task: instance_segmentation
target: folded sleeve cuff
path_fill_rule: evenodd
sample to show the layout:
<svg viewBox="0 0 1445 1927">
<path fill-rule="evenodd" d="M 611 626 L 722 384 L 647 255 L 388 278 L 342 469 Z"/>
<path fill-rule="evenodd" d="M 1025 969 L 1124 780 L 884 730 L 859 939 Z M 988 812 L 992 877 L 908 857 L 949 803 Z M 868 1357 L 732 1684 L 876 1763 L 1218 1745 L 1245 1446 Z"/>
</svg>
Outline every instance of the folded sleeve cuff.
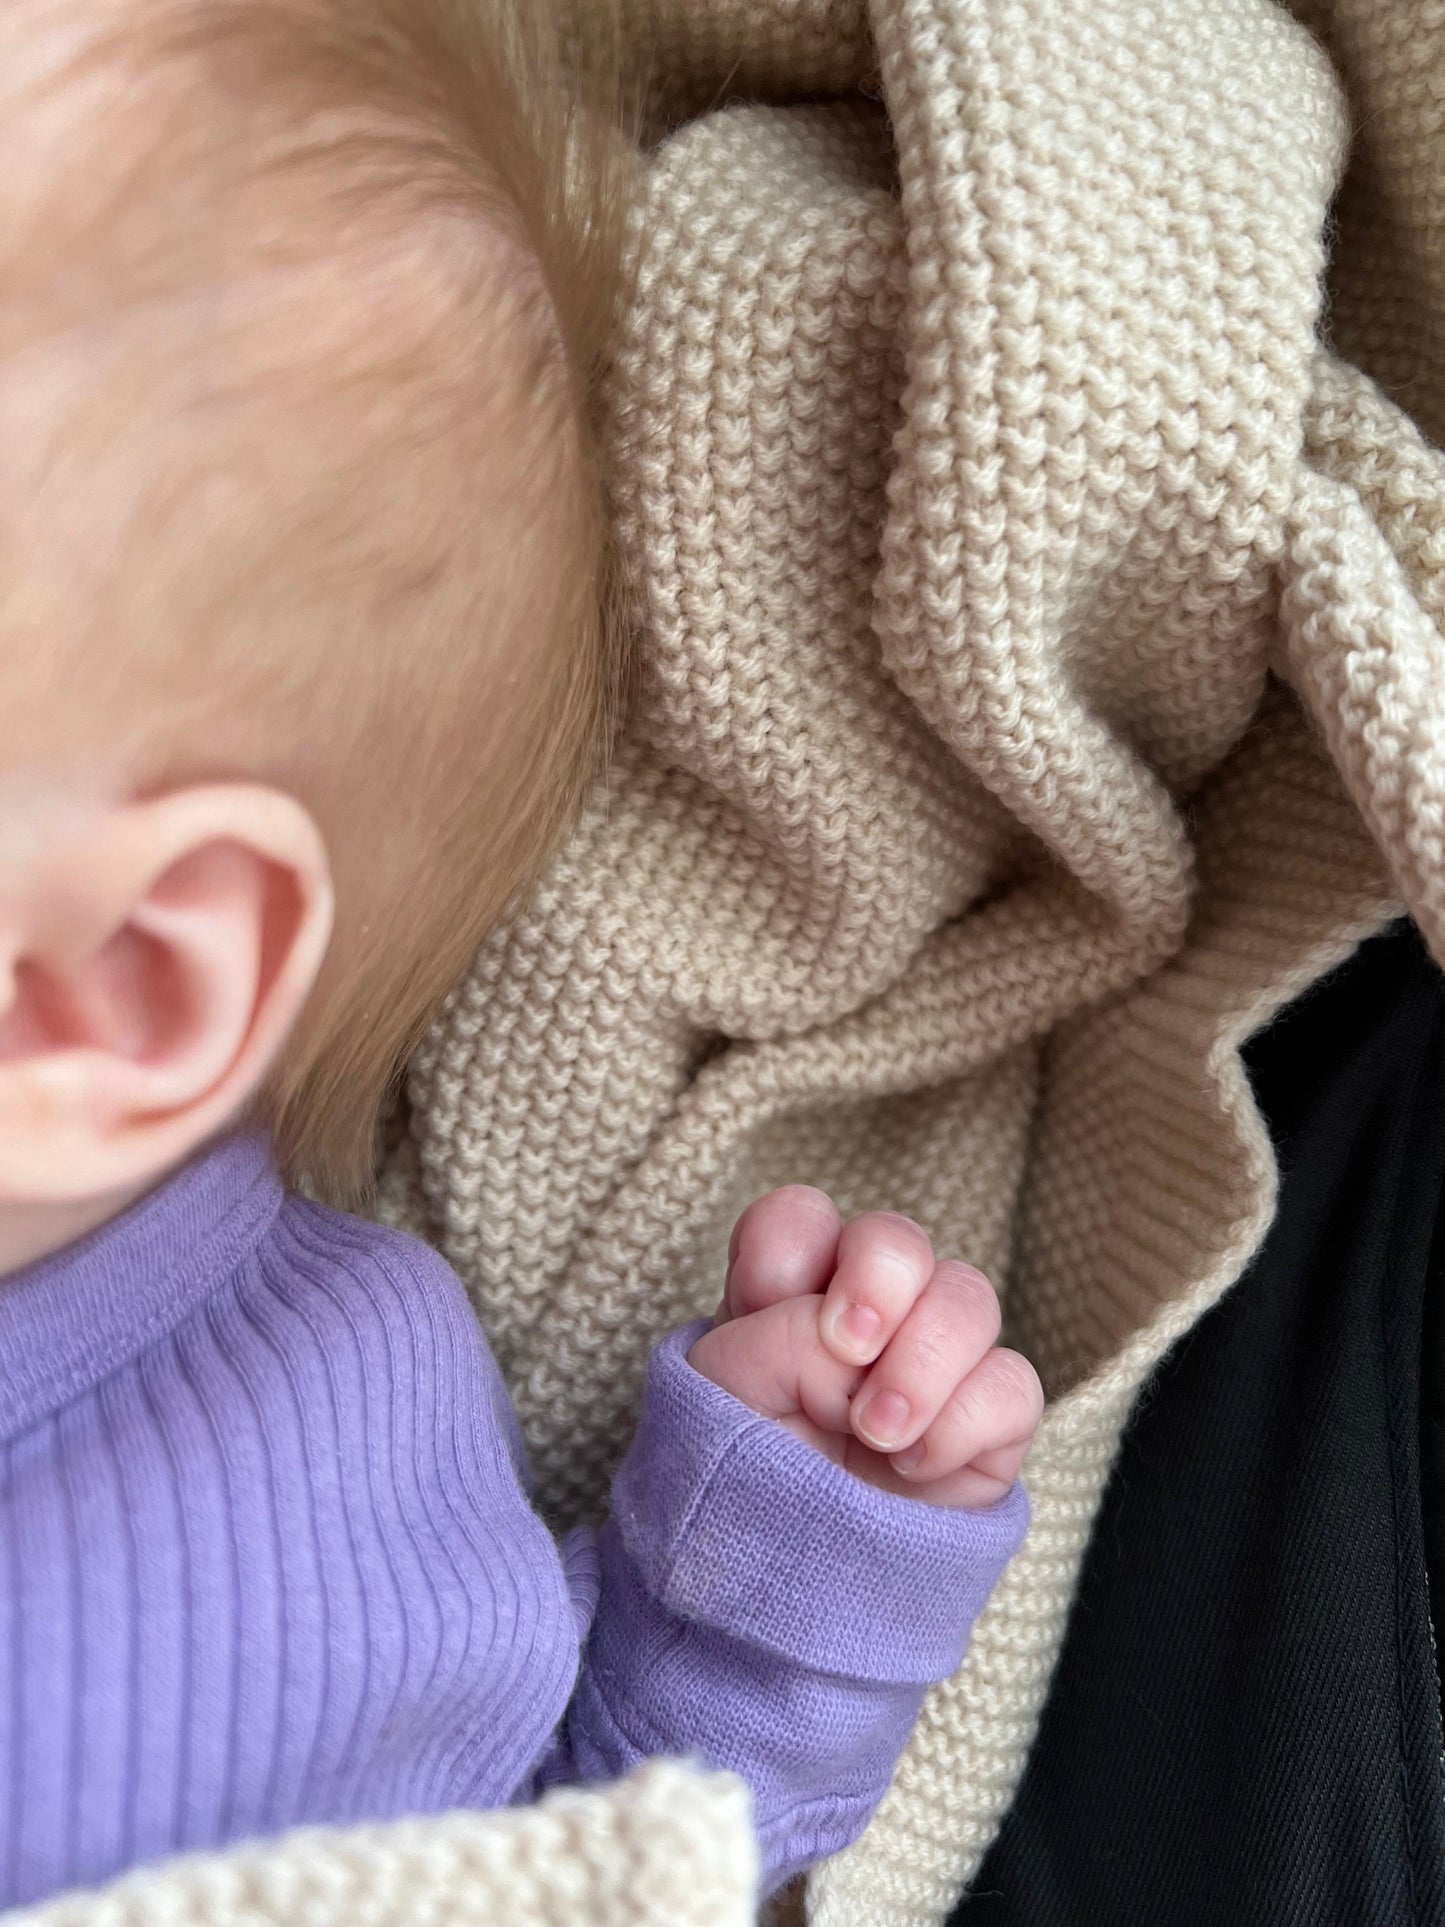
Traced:
<svg viewBox="0 0 1445 1927">
<path fill-rule="evenodd" d="M 1020 1485 L 991 1508 L 946 1510 L 869 1487 L 774 1421 L 754 1413 L 687 1363 L 688 1350 L 709 1325 L 702 1320 L 666 1338 L 651 1359 L 639 1431 L 615 1483 L 612 1522 L 648 1591 L 679 1617 L 708 1624 L 802 1666 L 855 1679 L 925 1685 L 950 1676 L 962 1661 L 972 1624 L 1028 1527 L 1028 1503 Z"/>
</svg>

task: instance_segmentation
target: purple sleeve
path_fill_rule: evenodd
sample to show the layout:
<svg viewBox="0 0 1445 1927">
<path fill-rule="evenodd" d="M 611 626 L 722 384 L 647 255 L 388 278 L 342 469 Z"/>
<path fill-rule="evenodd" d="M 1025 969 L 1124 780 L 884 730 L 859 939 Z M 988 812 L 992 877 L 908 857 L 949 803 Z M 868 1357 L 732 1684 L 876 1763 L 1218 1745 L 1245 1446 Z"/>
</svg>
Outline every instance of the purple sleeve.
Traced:
<svg viewBox="0 0 1445 1927">
<path fill-rule="evenodd" d="M 545 1781 L 610 1779 L 651 1754 L 691 1754 L 750 1783 L 767 1888 L 856 1839 L 884 1792 L 928 1686 L 957 1671 L 974 1621 L 1028 1525 L 1022 1487 L 986 1511 L 947 1511 L 869 1488 L 776 1423 L 755 1414 L 688 1364 L 687 1353 L 705 1322 L 671 1335 L 651 1361 L 640 1428 L 615 1483 L 613 1511 L 598 1537 L 599 1594 L 576 1691 L 542 1776 Z"/>
</svg>

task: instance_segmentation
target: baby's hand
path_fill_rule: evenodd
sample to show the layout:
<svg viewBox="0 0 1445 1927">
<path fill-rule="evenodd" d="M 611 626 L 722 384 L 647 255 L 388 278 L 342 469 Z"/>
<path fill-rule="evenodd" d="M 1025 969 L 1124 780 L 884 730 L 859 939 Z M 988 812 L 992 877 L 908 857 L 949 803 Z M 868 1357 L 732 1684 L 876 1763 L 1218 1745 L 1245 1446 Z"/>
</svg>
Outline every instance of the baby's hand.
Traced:
<svg viewBox="0 0 1445 1927">
<path fill-rule="evenodd" d="M 915 1222 L 890 1213 L 868 1213 L 842 1226 L 834 1204 L 820 1191 L 795 1185 L 769 1194 L 748 1207 L 732 1232 L 726 1290 L 712 1329 L 693 1343 L 691 1365 L 756 1411 L 774 1418 L 868 1483 L 946 1507 L 981 1507 L 1004 1497 L 1020 1469 L 1042 1414 L 1043 1398 L 1037 1374 L 1022 1355 L 995 1346 L 1001 1324 L 997 1297 L 985 1276 L 963 1263 L 935 1260 L 929 1239 Z"/>
</svg>

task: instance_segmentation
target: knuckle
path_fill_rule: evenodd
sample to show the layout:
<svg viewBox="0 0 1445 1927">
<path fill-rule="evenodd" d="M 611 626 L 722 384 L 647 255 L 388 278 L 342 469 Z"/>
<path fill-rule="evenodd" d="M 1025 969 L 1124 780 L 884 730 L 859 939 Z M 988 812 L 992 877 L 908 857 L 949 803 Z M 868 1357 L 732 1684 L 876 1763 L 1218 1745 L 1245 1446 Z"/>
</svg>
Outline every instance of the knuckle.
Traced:
<svg viewBox="0 0 1445 1927">
<path fill-rule="evenodd" d="M 987 1331 L 990 1345 L 996 1338 L 1001 1327 L 1001 1309 L 996 1291 L 986 1276 L 975 1268 L 959 1261 L 950 1260 L 941 1262 L 935 1272 L 935 1281 L 942 1292 L 946 1293 L 956 1311 L 967 1319 L 969 1323 Z"/>
<path fill-rule="evenodd" d="M 802 1285 L 808 1256 L 789 1239 L 767 1239 L 764 1244 L 750 1238 L 744 1247 L 748 1262 L 748 1270 L 738 1285 L 738 1290 L 748 1305 L 767 1305 L 782 1291 L 789 1293 Z"/>
<path fill-rule="evenodd" d="M 947 1320 L 932 1316 L 912 1321 L 901 1345 L 897 1341 L 884 1356 L 892 1366 L 892 1376 L 913 1385 L 958 1376 L 957 1337 Z"/>
<path fill-rule="evenodd" d="M 797 1185 L 770 1193 L 752 1205 L 739 1223 L 735 1256 L 745 1261 L 738 1291 L 745 1301 L 757 1303 L 781 1291 L 795 1291 L 815 1284 L 819 1267 L 832 1248 L 837 1236 L 837 1213 L 825 1194 Z"/>
<path fill-rule="evenodd" d="M 872 1264 L 897 1263 L 913 1271 L 920 1279 L 926 1277 L 933 1261 L 931 1242 L 920 1226 L 909 1218 L 890 1212 L 877 1211 L 864 1214 L 848 1222 L 842 1233 L 841 1250 L 856 1261 Z"/>
<path fill-rule="evenodd" d="M 827 1194 L 810 1186 L 792 1185 L 772 1191 L 757 1201 L 745 1215 L 751 1230 L 764 1229 L 775 1234 L 781 1231 L 805 1238 L 827 1228 L 836 1231 L 838 1220 L 836 1208 Z"/>
<path fill-rule="evenodd" d="M 926 1244 L 930 1242 L 927 1234 L 916 1220 L 902 1213 L 886 1210 L 877 1210 L 863 1215 L 868 1220 Z"/>
<path fill-rule="evenodd" d="M 837 1214 L 835 1205 L 830 1195 L 817 1187 L 804 1184 L 793 1184 L 779 1188 L 769 1195 L 774 1198 L 787 1200 L 796 1208 L 823 1218 L 835 1218 Z"/>
<path fill-rule="evenodd" d="M 1043 1389 L 1036 1370 L 1028 1360 L 1016 1351 L 1002 1348 L 993 1353 L 993 1368 L 999 1401 L 1007 1411 L 1036 1423 L 1044 1408 Z"/>
</svg>

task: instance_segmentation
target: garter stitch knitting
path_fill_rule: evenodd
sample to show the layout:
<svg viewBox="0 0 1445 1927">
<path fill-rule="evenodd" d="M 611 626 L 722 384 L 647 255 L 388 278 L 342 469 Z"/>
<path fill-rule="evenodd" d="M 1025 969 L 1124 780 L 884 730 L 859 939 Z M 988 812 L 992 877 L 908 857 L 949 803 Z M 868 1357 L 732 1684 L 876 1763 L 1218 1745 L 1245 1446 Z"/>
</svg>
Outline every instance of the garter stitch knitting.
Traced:
<svg viewBox="0 0 1445 1927">
<path fill-rule="evenodd" d="M 382 1209 L 437 1242 L 466 1280 L 516 1399 L 546 1505 L 559 1522 L 594 1512 L 631 1427 L 645 1357 L 659 1333 L 715 1301 L 729 1217 L 754 1190 L 792 1178 L 831 1187 L 844 1209 L 902 1208 L 1001 1282 L 1010 1337 L 1039 1363 L 1052 1399 L 1027 1471 L 1035 1526 L 982 1618 L 961 1674 L 934 1694 L 864 1839 L 811 1877 L 806 1906 L 818 1927 L 934 1927 L 974 1870 L 1019 1780 L 1119 1431 L 1151 1366 L 1240 1275 L 1272 1215 L 1274 1162 L 1240 1064 L 1240 1043 L 1404 901 L 1445 956 L 1445 4 L 1425 0 L 973 0 L 620 0 L 626 33 L 657 85 L 659 138 L 638 164 L 637 281 L 609 397 L 621 549 L 645 687 L 611 774 L 527 911 L 485 947 L 418 1059 Z M 273 1852 L 315 1858 L 307 1927 L 362 1918 L 329 1869 L 345 1845 L 308 1839 Z M 678 1844 L 726 1820 L 693 1782 L 667 1779 Z M 622 1852 L 605 1922 L 660 1917 Z M 408 1834 L 419 1865 L 450 1864 L 449 1821 Z M 558 1917 L 521 1887 L 504 1912 L 517 1927 Z M 701 1892 L 665 1917 L 685 1927 L 721 1918 Z M 464 1886 L 411 1917 L 460 1922 Z M 161 1918 L 199 1927 L 217 1916 L 182 1897 Z M 570 0 L 584 54 L 601 0 Z M 553 1849 L 584 1889 L 592 1865 L 563 1839 Z M 75 1905 L 65 1927 L 130 1918 Z"/>
<path fill-rule="evenodd" d="M 302 1828 L 272 1842 L 214 1855 L 189 1855 L 123 1875 L 97 1896 L 75 1895 L 5 1917 L 26 1927 L 323 1927 L 470 1927 L 479 1922 L 526 1923 L 526 1927 L 673 1927 L 682 1920 L 703 1927 L 746 1927 L 752 1916 L 755 1867 L 748 1830 L 748 1790 L 731 1776 L 698 1774 L 669 1761 L 643 1767 L 610 1790 L 555 1790 L 533 1808 L 486 1814 L 464 1813 L 340 1829 Z"/>
<path fill-rule="evenodd" d="M 1036 1525 L 981 1622 L 961 1676 L 934 1695 L 870 1832 L 810 1882 L 809 1914 L 827 1927 L 918 1927 L 941 1918 L 986 1847 L 1019 1777 L 1118 1432 L 1152 1363 L 1240 1273 L 1270 1220 L 1275 1172 L 1237 1056 L 1243 1039 L 1404 899 L 1444 956 L 1445 463 L 1372 375 L 1431 433 L 1445 428 L 1445 7 L 1315 0 L 1303 25 L 1266 0 L 983 0 L 632 0 L 626 15 L 673 119 L 639 173 L 638 281 L 611 392 L 619 526 L 646 687 L 609 782 L 528 912 L 486 948 L 415 1067 L 412 1145 L 393 1171 L 394 1196 L 462 1271 L 516 1395 L 547 1503 L 562 1520 L 592 1512 L 629 1431 L 645 1352 L 659 1330 L 712 1302 L 730 1216 L 752 1191 L 791 1179 L 830 1187 L 845 1210 L 892 1205 L 992 1270 L 1005 1289 L 1009 1335 L 1039 1363 L 1053 1399 L 1028 1470 Z M 1353 122 L 1359 126 L 1327 264 L 1327 226 Z"/>
</svg>

